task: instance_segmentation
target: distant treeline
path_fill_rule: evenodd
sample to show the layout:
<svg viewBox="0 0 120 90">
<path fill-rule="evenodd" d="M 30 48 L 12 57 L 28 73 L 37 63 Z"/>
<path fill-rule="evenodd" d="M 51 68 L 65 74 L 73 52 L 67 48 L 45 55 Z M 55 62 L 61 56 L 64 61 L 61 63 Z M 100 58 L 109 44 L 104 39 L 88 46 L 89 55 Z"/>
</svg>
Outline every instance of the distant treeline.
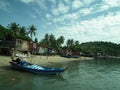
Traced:
<svg viewBox="0 0 120 90">
<path fill-rule="evenodd" d="M 91 55 L 95 55 L 96 57 L 96 55 L 107 56 L 120 56 L 120 44 L 116 44 L 111 42 L 104 42 L 100 41 L 97 41 L 93 42 L 89 42 L 83 43 L 79 46 L 81 46 L 81 51 L 87 54 Z"/>
<path fill-rule="evenodd" d="M 95 41 L 93 42 L 79 43 L 79 41 L 75 41 L 74 39 L 68 39 L 65 43 L 64 40 L 65 42 L 65 40 L 64 36 L 61 36 L 57 38 L 55 38 L 55 35 L 51 34 L 49 35 L 47 32 L 46 34 L 43 38 L 42 40 L 38 41 L 38 40 L 36 37 L 35 40 L 32 40 L 33 34 L 35 37 L 36 33 L 36 29 L 37 30 L 35 26 L 33 25 L 32 25 L 27 28 L 23 26 L 19 26 L 21 25 L 15 23 L 15 22 L 12 23 L 7 25 L 9 26 L 5 27 L 1 25 L 0 26 L 0 40 L 4 40 L 6 36 L 7 36 L 11 35 L 16 37 L 19 38 L 33 41 L 40 44 L 55 48 L 59 51 L 62 49 L 64 50 L 68 50 L 68 49 L 73 51 L 74 52 L 79 52 L 83 55 L 90 56 L 95 56 L 99 55 L 104 56 L 120 56 L 120 44 L 116 44 L 111 42 Z M 64 46 L 62 46 L 64 42 L 65 46 L 64 44 Z"/>
</svg>

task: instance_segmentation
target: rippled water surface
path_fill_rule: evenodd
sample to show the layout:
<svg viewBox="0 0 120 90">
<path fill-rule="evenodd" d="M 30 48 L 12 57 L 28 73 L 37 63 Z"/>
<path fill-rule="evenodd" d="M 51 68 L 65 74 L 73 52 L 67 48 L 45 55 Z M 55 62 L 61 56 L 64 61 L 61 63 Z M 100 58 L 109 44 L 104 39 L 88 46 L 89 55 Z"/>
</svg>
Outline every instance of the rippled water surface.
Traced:
<svg viewBox="0 0 120 90">
<path fill-rule="evenodd" d="M 68 64 L 69 67 L 67 71 L 66 71 L 60 75 L 42 75 L 34 74 L 26 72 L 18 71 L 14 70 L 9 66 L 0 67 L 0 90 L 120 90 L 120 60 L 112 59 L 108 60 L 96 60 L 82 61 L 72 62 Z"/>
</svg>

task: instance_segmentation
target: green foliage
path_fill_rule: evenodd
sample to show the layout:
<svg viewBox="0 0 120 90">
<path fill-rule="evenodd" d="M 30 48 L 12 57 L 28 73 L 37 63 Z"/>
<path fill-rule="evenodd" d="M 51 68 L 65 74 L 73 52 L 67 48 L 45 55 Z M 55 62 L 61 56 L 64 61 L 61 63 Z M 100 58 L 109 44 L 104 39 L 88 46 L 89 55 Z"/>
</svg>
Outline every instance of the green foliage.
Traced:
<svg viewBox="0 0 120 90">
<path fill-rule="evenodd" d="M 38 43 L 38 39 L 36 37 L 34 41 L 36 42 L 34 43 Z"/>
<path fill-rule="evenodd" d="M 29 33 L 32 40 L 34 34 L 35 37 L 36 33 L 36 29 L 37 30 L 35 26 L 34 25 L 30 25 L 32 26 L 29 26 L 29 30 L 28 33 Z"/>
<path fill-rule="evenodd" d="M 56 41 L 55 36 L 52 34 L 48 36 L 49 38 L 49 44 L 51 47 L 55 47 L 56 43 L 55 45 Z"/>
<path fill-rule="evenodd" d="M 11 36 L 15 37 L 27 40 L 31 41 L 32 40 L 28 35 L 27 29 L 23 26 L 21 26 L 18 24 L 15 23 L 17 22 L 14 22 L 7 25 L 9 26 L 6 27 L 2 27 L 4 26 L 0 25 L 0 39 L 5 39 L 3 38 Z M 35 33 L 35 32 L 34 31 L 34 33 Z"/>
<path fill-rule="evenodd" d="M 67 47 L 69 48 L 74 46 L 74 40 L 72 39 L 68 39 L 67 42 Z"/>
<path fill-rule="evenodd" d="M 97 55 L 98 53 L 104 56 L 120 56 L 120 46 L 117 44 L 111 43 L 113 42 L 107 42 L 98 41 L 94 42 L 90 42 L 82 43 L 81 46 L 81 51 L 87 54 L 93 55 Z"/>
<path fill-rule="evenodd" d="M 1 25 L 0 26 L 0 38 L 1 40 L 5 38 L 6 34 L 8 33 L 8 29 Z"/>
<path fill-rule="evenodd" d="M 17 24 L 14 22 L 10 24 L 8 24 L 9 33 L 14 36 L 20 35 L 19 34 L 19 24 Z"/>
<path fill-rule="evenodd" d="M 81 47 L 79 43 L 79 41 L 75 41 L 72 39 L 68 39 L 66 43 L 67 46 L 66 46 L 63 48 L 67 47 L 65 48 L 70 49 L 74 52 L 79 51 L 81 51 Z"/>
<path fill-rule="evenodd" d="M 68 39 L 66 43 L 67 46 L 64 46 L 63 49 L 69 49 L 73 51 L 74 52 L 79 51 L 77 52 L 82 52 L 84 55 L 89 56 L 95 56 L 99 54 L 103 56 L 120 56 L 120 44 L 116 44 L 111 42 L 102 42 L 102 41 L 88 42 L 79 44 L 79 41 L 75 41 L 72 39 Z"/>
<path fill-rule="evenodd" d="M 52 47 L 56 48 L 56 49 L 61 47 L 61 46 L 64 42 L 64 38 L 65 37 L 61 36 L 56 39 L 54 35 L 52 34 L 49 35 L 47 32 L 44 37 L 45 38 L 41 40 L 40 43 L 41 44 L 46 45 L 48 47 Z"/>
<path fill-rule="evenodd" d="M 19 27 L 19 34 L 22 36 L 28 36 L 28 33 L 25 27 L 23 26 L 21 27 Z"/>
<path fill-rule="evenodd" d="M 61 36 L 57 38 L 59 39 L 56 40 L 56 44 L 59 49 L 61 46 L 64 42 L 64 38 L 65 37 Z"/>
<path fill-rule="evenodd" d="M 39 43 L 48 47 L 52 47 L 58 49 L 58 52 L 60 48 L 66 49 L 70 49 L 74 52 L 81 52 L 87 55 L 89 55 L 94 56 L 98 54 L 98 53 L 104 56 L 120 56 L 120 44 L 116 44 L 111 42 L 105 42 L 99 41 L 91 42 L 81 43 L 80 45 L 79 41 L 76 41 L 72 39 L 68 39 L 66 43 L 66 46 L 62 47 L 62 43 L 63 44 L 65 39 L 63 38 L 65 37 L 61 36 L 57 38 L 52 34 L 46 34 L 44 37 Z M 32 37 L 33 35 L 35 36 L 36 34 L 36 27 L 33 25 L 32 24 L 29 28 L 29 31 L 27 31 L 27 30 L 24 26 L 20 26 L 20 25 L 15 23 L 14 21 L 13 23 L 9 24 L 7 28 L 1 25 L 0 26 L 0 38 L 1 40 L 8 36 L 9 38 L 9 36 L 13 36 L 19 38 L 27 40 L 32 41 Z M 38 43 L 38 42 L 37 38 L 35 38 L 35 42 Z M 28 36 L 29 33 L 31 37 Z"/>
</svg>

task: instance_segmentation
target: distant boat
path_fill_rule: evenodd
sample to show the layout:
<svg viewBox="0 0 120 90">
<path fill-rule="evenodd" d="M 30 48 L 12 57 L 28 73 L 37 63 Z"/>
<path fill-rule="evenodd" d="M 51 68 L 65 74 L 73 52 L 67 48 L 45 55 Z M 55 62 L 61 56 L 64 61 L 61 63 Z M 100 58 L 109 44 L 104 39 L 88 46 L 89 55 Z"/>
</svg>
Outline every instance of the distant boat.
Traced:
<svg viewBox="0 0 120 90">
<path fill-rule="evenodd" d="M 70 58 L 79 58 L 79 56 L 75 56 L 69 55 L 61 55 L 61 57 Z"/>
<path fill-rule="evenodd" d="M 18 60 L 13 60 L 9 62 L 11 63 L 9 64 L 11 64 L 13 68 L 22 70 L 34 73 L 43 74 L 59 74 L 65 71 L 67 68 L 52 68 L 44 67 L 34 64 L 29 63 L 24 61 Z"/>
</svg>

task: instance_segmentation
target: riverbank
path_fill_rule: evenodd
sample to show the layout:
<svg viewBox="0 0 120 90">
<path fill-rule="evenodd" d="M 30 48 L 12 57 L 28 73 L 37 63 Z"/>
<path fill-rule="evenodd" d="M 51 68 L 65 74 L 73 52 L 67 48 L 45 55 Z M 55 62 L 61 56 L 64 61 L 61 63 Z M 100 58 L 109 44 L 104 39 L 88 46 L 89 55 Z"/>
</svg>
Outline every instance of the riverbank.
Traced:
<svg viewBox="0 0 120 90">
<path fill-rule="evenodd" d="M 54 64 L 60 64 L 58 63 L 62 64 L 63 62 L 63 64 L 74 61 L 86 60 L 90 60 L 94 58 L 89 57 L 85 57 L 75 58 L 66 58 L 58 56 L 59 55 L 53 56 L 47 56 L 49 57 L 37 55 L 34 55 L 31 57 L 26 58 L 26 61 L 31 62 L 31 63 L 40 65 L 44 66 L 48 66 Z M 9 61 L 11 60 L 10 56 L 0 56 L 0 66 L 5 66 L 9 65 Z"/>
</svg>

